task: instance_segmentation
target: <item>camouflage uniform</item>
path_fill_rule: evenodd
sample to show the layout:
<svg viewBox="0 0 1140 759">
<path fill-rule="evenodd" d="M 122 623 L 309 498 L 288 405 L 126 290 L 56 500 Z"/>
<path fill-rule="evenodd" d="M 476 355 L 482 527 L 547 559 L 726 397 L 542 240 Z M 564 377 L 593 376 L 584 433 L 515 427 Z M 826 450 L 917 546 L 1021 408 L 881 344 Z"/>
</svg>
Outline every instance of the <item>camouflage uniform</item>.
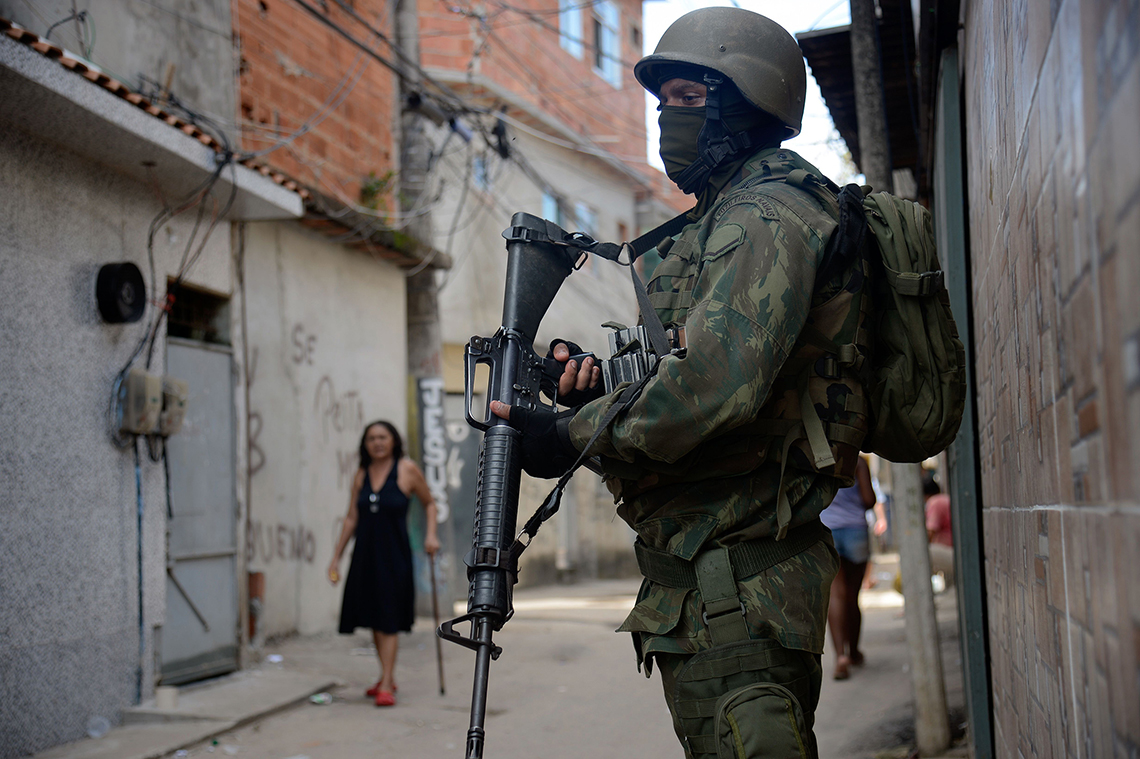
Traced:
<svg viewBox="0 0 1140 759">
<path fill-rule="evenodd" d="M 815 275 L 829 236 L 837 225 L 837 208 L 825 193 L 811 193 L 782 180 L 797 169 L 823 176 L 791 150 L 776 147 L 754 154 L 701 220 L 685 228 L 670 246 L 647 286 L 650 301 L 664 325 L 685 326 L 687 353 L 665 358 L 639 398 L 600 435 L 591 452 L 600 455 L 620 514 L 645 546 L 691 562 L 707 549 L 776 536 L 783 436 L 771 429 L 786 410 L 798 406 L 806 346 L 797 339 L 811 316 L 826 308 L 860 272 L 843 272 L 817 286 Z M 779 654 L 772 676 L 784 681 L 800 703 L 807 734 L 798 755 L 815 756 L 811 725 L 818 695 L 829 586 L 839 563 L 829 536 L 782 563 L 736 583 L 750 638 Z M 644 580 L 634 608 L 620 629 L 631 633 L 648 677 L 656 657 L 676 727 L 689 757 L 709 755 L 709 746 L 686 743 L 688 715 L 678 714 L 671 693 L 691 655 L 713 649 L 700 590 L 668 587 Z M 791 509 L 789 528 L 812 524 L 853 472 L 857 446 L 834 446 L 837 462 L 827 475 L 810 465 L 810 451 L 801 440 L 787 450 L 783 484 Z M 617 396 L 612 394 L 586 405 L 572 420 L 570 430 L 575 445 L 583 449 Z M 841 402 L 833 380 L 815 405 Z"/>
</svg>

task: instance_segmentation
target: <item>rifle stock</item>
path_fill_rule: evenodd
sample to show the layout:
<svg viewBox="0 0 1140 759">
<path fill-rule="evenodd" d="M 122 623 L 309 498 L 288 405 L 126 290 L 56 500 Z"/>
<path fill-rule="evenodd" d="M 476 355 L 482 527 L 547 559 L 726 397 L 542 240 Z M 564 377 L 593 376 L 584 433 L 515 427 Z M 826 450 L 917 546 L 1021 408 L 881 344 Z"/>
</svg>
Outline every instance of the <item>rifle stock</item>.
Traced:
<svg viewBox="0 0 1140 759">
<path fill-rule="evenodd" d="M 440 624 L 437 633 L 442 638 L 475 650 L 476 658 L 470 722 L 466 747 L 466 759 L 482 759 L 489 664 L 500 655 L 502 649 L 493 643 L 493 633 L 500 630 L 513 613 L 512 588 L 517 579 L 508 552 L 515 539 L 521 466 L 520 459 L 520 433 L 489 412 L 489 402 L 497 400 L 514 407 L 538 408 L 543 362 L 532 349 L 538 327 L 564 279 L 572 272 L 581 250 L 557 244 L 568 235 L 554 224 L 526 213 L 516 213 L 503 236 L 507 239 L 508 261 L 502 325 L 492 338 L 472 337 L 465 351 L 465 413 L 469 424 L 485 432 L 480 451 L 472 549 L 464 559 L 468 567 L 469 589 L 467 614 Z M 472 416 L 476 368 L 480 364 L 488 366 L 490 376 L 482 418 Z M 470 635 L 455 632 L 455 624 L 471 622 Z"/>
</svg>

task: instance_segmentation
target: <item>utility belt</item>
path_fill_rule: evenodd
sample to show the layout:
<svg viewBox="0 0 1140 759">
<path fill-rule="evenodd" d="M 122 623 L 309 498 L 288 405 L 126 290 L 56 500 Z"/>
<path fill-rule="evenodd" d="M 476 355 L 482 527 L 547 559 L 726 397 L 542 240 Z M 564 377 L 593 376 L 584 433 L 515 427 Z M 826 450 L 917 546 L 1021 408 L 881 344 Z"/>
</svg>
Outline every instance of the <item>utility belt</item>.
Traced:
<svg viewBox="0 0 1140 759">
<path fill-rule="evenodd" d="M 830 540 L 830 530 L 817 519 L 787 532 L 785 538 L 766 537 L 722 547 L 707 548 L 690 561 L 645 545 L 639 538 L 634 547 L 639 567 L 644 577 L 652 582 L 671 588 L 700 590 L 703 604 L 703 619 L 716 646 L 749 638 L 745 617 L 745 608 L 737 593 L 736 582 L 760 573 L 797 555 L 822 540 Z"/>
</svg>

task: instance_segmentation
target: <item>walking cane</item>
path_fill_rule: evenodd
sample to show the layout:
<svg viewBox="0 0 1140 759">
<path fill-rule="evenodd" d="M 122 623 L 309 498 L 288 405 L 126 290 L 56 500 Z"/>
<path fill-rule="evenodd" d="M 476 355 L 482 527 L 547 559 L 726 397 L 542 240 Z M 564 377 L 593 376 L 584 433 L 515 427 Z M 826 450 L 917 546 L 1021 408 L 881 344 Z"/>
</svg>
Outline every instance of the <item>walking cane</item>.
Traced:
<svg viewBox="0 0 1140 759">
<path fill-rule="evenodd" d="M 440 617 L 438 605 L 438 599 L 436 579 L 434 554 L 429 554 L 429 561 L 432 597 L 433 612 L 435 627 L 438 630 L 440 626 Z M 441 640 L 438 635 L 434 635 L 438 664 L 439 686 L 440 696 L 445 695 L 444 674 L 441 644 Z"/>
</svg>

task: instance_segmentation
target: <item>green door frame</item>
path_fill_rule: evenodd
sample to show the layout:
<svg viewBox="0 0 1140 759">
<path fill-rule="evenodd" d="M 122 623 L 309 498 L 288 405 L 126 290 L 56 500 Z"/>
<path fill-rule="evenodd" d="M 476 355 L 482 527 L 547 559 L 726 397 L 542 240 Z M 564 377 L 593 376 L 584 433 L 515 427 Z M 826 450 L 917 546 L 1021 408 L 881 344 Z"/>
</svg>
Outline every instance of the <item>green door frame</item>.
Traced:
<svg viewBox="0 0 1140 759">
<path fill-rule="evenodd" d="M 977 439 L 973 328 L 969 244 L 966 226 L 968 197 L 965 182 L 963 109 L 959 81 L 958 49 L 950 46 L 942 51 L 935 118 L 934 218 L 939 248 L 943 255 L 951 303 L 966 351 L 967 371 L 966 409 L 958 436 L 948 452 L 949 478 L 953 525 L 964 682 L 970 747 L 972 759 L 992 759 L 994 753 L 983 542 L 982 507 Z"/>
</svg>

